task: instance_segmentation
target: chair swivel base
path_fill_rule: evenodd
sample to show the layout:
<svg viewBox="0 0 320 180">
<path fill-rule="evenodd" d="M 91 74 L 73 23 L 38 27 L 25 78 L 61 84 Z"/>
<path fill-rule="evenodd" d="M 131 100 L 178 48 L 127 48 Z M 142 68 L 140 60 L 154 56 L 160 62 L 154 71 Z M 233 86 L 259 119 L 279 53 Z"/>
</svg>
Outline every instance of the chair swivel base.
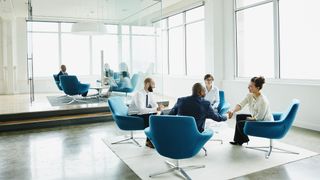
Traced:
<svg viewBox="0 0 320 180">
<path fill-rule="evenodd" d="M 260 151 L 266 152 L 265 157 L 267 160 L 270 157 L 271 153 L 271 152 L 280 153 L 295 154 L 299 154 L 299 153 L 287 150 L 281 148 L 273 147 L 273 143 L 271 138 L 270 140 L 270 145 L 268 146 L 252 147 L 245 147 L 247 148 Z"/>
<path fill-rule="evenodd" d="M 67 97 L 69 97 L 73 99 L 65 104 L 71 104 L 75 102 L 79 102 L 82 103 L 80 102 L 84 103 L 88 103 L 85 101 L 83 101 L 75 98 L 75 97 L 67 95 Z"/>
<path fill-rule="evenodd" d="M 211 139 L 208 141 L 217 141 L 221 143 L 219 144 L 223 144 L 223 140 L 221 139 Z"/>
<path fill-rule="evenodd" d="M 137 140 L 135 139 L 142 139 L 140 138 L 136 138 L 138 137 L 134 138 L 133 136 L 133 132 L 131 130 L 130 137 L 129 138 L 125 138 L 125 139 L 113 142 L 110 144 L 123 144 L 125 142 L 130 142 L 137 145 L 137 146 L 141 147 L 141 146 Z"/>
<path fill-rule="evenodd" d="M 160 172 L 149 175 L 149 177 L 151 177 L 152 179 L 152 177 L 168 173 L 175 171 L 179 171 L 187 180 L 191 180 L 190 176 L 184 171 L 189 170 L 202 168 L 205 168 L 205 165 L 200 165 L 182 166 L 182 168 L 179 164 L 179 160 L 176 160 L 176 164 L 174 164 L 168 161 L 165 161 L 171 168 L 165 171 Z"/>
</svg>

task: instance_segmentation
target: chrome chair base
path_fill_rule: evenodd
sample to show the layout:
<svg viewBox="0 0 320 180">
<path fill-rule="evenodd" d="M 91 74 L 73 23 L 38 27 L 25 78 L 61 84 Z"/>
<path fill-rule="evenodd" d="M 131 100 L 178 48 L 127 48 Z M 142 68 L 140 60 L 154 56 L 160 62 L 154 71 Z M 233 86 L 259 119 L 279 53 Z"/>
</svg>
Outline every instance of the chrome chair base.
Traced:
<svg viewBox="0 0 320 180">
<path fill-rule="evenodd" d="M 136 138 L 138 137 L 134 138 L 133 136 L 133 132 L 131 130 L 130 137 L 125 139 L 113 142 L 110 144 L 121 144 L 125 142 L 130 142 L 140 147 L 141 147 L 141 146 L 137 140 L 135 139 L 142 139 L 140 138 Z"/>
<path fill-rule="evenodd" d="M 219 144 L 223 144 L 223 140 L 221 139 L 211 139 L 208 141 L 217 141 L 221 143 Z"/>
<path fill-rule="evenodd" d="M 273 143 L 272 139 L 270 139 L 270 143 L 269 146 L 252 147 L 248 147 L 248 146 L 245 148 L 261 151 L 266 152 L 265 157 L 267 160 L 270 157 L 271 153 L 271 152 L 280 153 L 295 154 L 300 154 L 297 152 L 295 152 L 287 150 L 281 148 L 273 147 Z"/>
<path fill-rule="evenodd" d="M 66 97 L 69 97 L 73 99 L 65 104 L 71 104 L 75 102 L 81 102 L 86 103 L 88 102 L 84 101 L 78 99 L 73 96 L 66 95 L 68 96 Z"/>
<path fill-rule="evenodd" d="M 205 168 L 205 165 L 198 165 L 186 166 L 182 166 L 182 168 L 179 164 L 179 160 L 176 160 L 176 164 L 174 164 L 168 161 L 165 161 L 171 168 L 165 171 L 160 172 L 156 173 L 154 173 L 148 176 L 151 177 L 152 179 L 152 177 L 168 173 L 175 171 L 179 171 L 182 175 L 182 176 L 188 180 L 191 180 L 191 177 L 184 171 L 189 170 L 190 170 L 202 168 Z"/>
</svg>

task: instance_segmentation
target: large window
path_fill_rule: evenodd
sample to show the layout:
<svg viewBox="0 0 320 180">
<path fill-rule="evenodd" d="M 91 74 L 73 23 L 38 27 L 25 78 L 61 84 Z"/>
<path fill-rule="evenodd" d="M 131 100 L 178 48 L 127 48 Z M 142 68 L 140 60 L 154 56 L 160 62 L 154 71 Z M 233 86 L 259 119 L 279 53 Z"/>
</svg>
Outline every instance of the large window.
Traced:
<svg viewBox="0 0 320 180">
<path fill-rule="evenodd" d="M 280 59 L 281 57 L 280 66 L 280 77 L 287 79 L 320 79 L 319 63 L 320 55 L 319 51 L 320 33 L 320 25 L 319 20 L 320 12 L 318 11 L 320 4 L 320 0 L 310 0 L 303 2 L 300 0 L 281 0 L 279 5 L 280 17 Z"/>
<path fill-rule="evenodd" d="M 186 12 L 186 51 L 187 71 L 187 75 L 194 76 L 201 76 L 204 74 L 205 70 L 205 43 L 204 16 L 204 7 L 202 6 L 198 8 L 196 8 Z"/>
<path fill-rule="evenodd" d="M 320 23 L 318 23 L 318 18 L 320 14 L 317 8 L 320 4 L 318 0 L 310 0 L 304 3 L 300 0 L 271 0 L 267 1 L 259 0 L 235 0 L 236 4 L 236 21 L 237 37 L 236 41 L 237 45 L 237 77 L 249 77 L 257 75 L 265 75 L 263 76 L 279 79 L 301 79 L 320 80 L 320 72 L 318 69 L 317 62 L 320 57 L 317 46 L 320 39 Z"/>
<path fill-rule="evenodd" d="M 172 75 L 202 76 L 205 71 L 205 55 L 204 22 L 204 6 L 199 6 L 201 7 L 194 8 L 164 19 L 160 22 L 162 30 L 160 35 L 162 44 L 161 43 L 162 49 L 162 63 L 158 62 L 157 67 L 163 67 L 163 72 Z"/>
<path fill-rule="evenodd" d="M 65 64 L 67 68 L 67 72 L 70 74 L 77 75 L 89 75 L 91 70 L 87 67 L 90 67 L 90 53 L 89 38 L 88 36 L 84 36 L 69 34 L 62 34 L 61 38 L 62 58 L 62 64 Z"/>
<path fill-rule="evenodd" d="M 33 54 L 34 72 L 34 76 L 38 77 L 47 76 L 49 75 L 47 74 L 53 74 L 57 73 L 60 69 L 57 69 L 59 65 L 59 53 L 58 49 L 59 45 L 58 40 L 58 34 L 54 33 L 33 33 L 32 36 L 33 40 L 32 42 L 33 50 Z"/>
<path fill-rule="evenodd" d="M 274 77 L 274 52 L 273 29 L 273 7 L 272 3 L 264 4 L 263 5 L 254 7 L 237 12 L 237 49 L 238 71 L 238 77 L 249 77 L 258 75 L 262 75 L 266 77 Z"/>
</svg>

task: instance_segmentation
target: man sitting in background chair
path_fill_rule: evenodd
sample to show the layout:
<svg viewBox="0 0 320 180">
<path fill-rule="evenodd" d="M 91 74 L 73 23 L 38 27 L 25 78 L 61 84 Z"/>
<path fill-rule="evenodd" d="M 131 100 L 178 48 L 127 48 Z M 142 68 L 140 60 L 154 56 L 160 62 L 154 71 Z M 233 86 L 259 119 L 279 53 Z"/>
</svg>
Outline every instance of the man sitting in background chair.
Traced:
<svg viewBox="0 0 320 180">
<path fill-rule="evenodd" d="M 61 65 L 60 70 L 61 71 L 57 74 L 57 78 L 59 81 L 59 77 L 62 75 L 68 75 L 68 73 L 66 71 L 66 66 L 65 65 Z"/>
<path fill-rule="evenodd" d="M 174 106 L 169 113 L 169 115 L 175 115 L 192 116 L 195 118 L 196 122 L 199 132 L 203 132 L 204 130 L 205 122 L 206 118 L 209 118 L 213 120 L 218 122 L 227 120 L 227 116 L 225 115 L 221 115 L 214 111 L 209 101 L 205 100 L 204 98 L 205 94 L 205 90 L 203 86 L 199 83 L 195 83 L 192 88 L 192 95 L 190 96 L 179 98 Z"/>
<path fill-rule="evenodd" d="M 153 89 L 155 88 L 155 84 L 154 80 L 150 78 L 146 78 L 144 81 L 144 88 L 136 93 L 133 97 L 132 100 L 131 104 L 129 105 L 128 114 L 131 115 L 141 117 L 144 119 L 145 127 L 149 127 L 149 116 L 152 115 L 157 114 L 157 112 L 162 110 L 165 107 L 161 104 L 158 106 L 153 97 Z M 151 147 L 149 148 L 154 148 L 153 145 L 149 139 L 148 137 L 146 141 L 146 146 Z"/>
</svg>

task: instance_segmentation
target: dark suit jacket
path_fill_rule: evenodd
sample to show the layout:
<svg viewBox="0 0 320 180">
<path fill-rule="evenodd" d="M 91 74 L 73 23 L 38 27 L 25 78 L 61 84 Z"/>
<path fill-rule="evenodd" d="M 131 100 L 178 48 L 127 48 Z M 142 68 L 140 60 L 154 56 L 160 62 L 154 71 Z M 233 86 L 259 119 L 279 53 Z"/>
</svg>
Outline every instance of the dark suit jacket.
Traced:
<svg viewBox="0 0 320 180">
<path fill-rule="evenodd" d="M 177 115 L 192 116 L 195 118 L 196 122 L 199 132 L 203 132 L 206 118 L 209 118 L 218 122 L 227 120 L 227 118 L 215 112 L 210 104 L 210 102 L 201 97 L 197 96 L 186 96 L 188 97 L 183 97 L 178 99 L 176 104 L 175 105 L 171 110 L 168 115 Z"/>
<path fill-rule="evenodd" d="M 69 74 L 65 72 L 64 74 L 61 70 L 57 75 L 57 80 L 60 81 L 59 77 L 62 75 L 67 75 Z"/>
</svg>

